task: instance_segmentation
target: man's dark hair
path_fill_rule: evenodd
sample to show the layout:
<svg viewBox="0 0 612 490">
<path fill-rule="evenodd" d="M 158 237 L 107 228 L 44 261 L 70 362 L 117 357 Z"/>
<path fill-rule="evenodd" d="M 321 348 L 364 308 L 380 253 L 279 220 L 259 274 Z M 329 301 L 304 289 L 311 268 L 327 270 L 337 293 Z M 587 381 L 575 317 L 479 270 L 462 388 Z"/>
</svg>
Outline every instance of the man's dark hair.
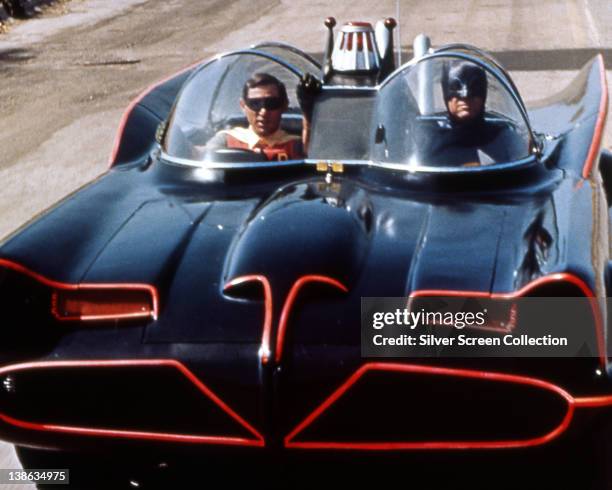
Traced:
<svg viewBox="0 0 612 490">
<path fill-rule="evenodd" d="M 249 89 L 262 86 L 273 85 L 277 87 L 278 93 L 283 100 L 283 104 L 288 104 L 288 98 L 285 86 L 282 82 L 275 77 L 267 73 L 256 73 L 246 81 L 243 87 L 242 94 L 243 101 L 247 99 Z"/>
</svg>

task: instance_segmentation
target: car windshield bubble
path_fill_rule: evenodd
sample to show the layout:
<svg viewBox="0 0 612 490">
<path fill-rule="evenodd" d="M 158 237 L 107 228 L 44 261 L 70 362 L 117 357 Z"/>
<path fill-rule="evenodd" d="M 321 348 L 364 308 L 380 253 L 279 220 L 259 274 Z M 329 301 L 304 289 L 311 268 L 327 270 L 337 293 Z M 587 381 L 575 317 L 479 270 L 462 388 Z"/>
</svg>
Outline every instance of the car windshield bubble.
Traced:
<svg viewBox="0 0 612 490">
<path fill-rule="evenodd" d="M 169 120 L 168 127 L 162 146 L 165 156 L 170 159 L 194 162 L 258 162 L 274 160 L 287 160 L 305 157 L 301 145 L 303 117 L 296 95 L 296 90 L 299 79 L 296 73 L 279 63 L 265 56 L 244 52 L 224 56 L 202 67 L 192 75 L 183 88 Z"/>
<path fill-rule="evenodd" d="M 405 164 L 408 169 L 478 167 L 522 160 L 530 155 L 530 134 L 517 101 L 508 87 L 498 79 L 485 63 L 472 61 L 456 56 L 449 55 L 427 58 L 406 68 L 382 87 L 378 95 L 374 115 L 374 123 L 371 127 L 371 159 L 376 162 Z"/>
<path fill-rule="evenodd" d="M 282 59 L 297 68 L 304 73 L 308 72 L 314 74 L 320 73 L 321 70 L 321 66 L 319 62 L 306 53 L 291 45 L 278 42 L 264 42 L 252 46 L 252 49 L 269 54 Z"/>
</svg>

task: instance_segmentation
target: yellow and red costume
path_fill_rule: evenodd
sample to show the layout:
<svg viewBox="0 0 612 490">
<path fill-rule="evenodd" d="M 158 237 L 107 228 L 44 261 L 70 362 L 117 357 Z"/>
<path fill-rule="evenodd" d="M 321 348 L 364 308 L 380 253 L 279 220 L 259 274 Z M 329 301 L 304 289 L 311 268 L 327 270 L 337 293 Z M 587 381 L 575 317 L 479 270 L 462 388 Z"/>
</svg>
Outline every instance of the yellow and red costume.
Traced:
<svg viewBox="0 0 612 490">
<path fill-rule="evenodd" d="M 254 132 L 251 128 L 237 127 L 230 129 L 221 131 L 213 138 L 217 141 L 220 136 L 224 137 L 224 145 L 226 148 L 245 149 L 263 153 L 268 160 L 290 160 L 299 159 L 304 157 L 303 147 L 301 137 L 290 134 L 280 129 L 272 134 L 265 137 L 261 137 Z"/>
</svg>

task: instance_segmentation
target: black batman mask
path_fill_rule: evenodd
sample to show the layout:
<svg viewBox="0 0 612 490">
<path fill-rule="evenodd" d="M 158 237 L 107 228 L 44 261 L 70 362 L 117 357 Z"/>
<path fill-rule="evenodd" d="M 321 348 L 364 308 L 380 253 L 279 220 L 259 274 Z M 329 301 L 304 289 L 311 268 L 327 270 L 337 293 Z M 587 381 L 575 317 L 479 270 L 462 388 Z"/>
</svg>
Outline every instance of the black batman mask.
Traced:
<svg viewBox="0 0 612 490">
<path fill-rule="evenodd" d="M 487 91 L 487 78 L 483 69 L 473 63 L 465 62 L 456 62 L 444 68 L 442 83 L 443 92 L 445 101 L 449 100 L 453 97 L 463 98 L 472 97 L 481 97 L 486 101 Z"/>
</svg>

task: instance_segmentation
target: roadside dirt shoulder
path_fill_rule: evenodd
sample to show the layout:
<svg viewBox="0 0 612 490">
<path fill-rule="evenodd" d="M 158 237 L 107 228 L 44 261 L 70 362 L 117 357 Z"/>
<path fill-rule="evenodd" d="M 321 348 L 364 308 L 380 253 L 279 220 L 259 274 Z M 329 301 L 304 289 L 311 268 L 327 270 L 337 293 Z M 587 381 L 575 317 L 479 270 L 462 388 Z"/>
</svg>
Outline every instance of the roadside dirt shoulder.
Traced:
<svg viewBox="0 0 612 490">
<path fill-rule="evenodd" d="M 141 1 L 118 15 L 89 17 L 89 21 L 46 35 L 43 42 L 29 39 L 25 33 L 17 30 L 0 42 L 0 112 L 3 116 L 0 120 L 0 176 L 5 190 L 0 195 L 0 236 L 4 235 L 36 213 L 46 208 L 75 188 L 104 171 L 122 113 L 131 100 L 151 83 L 196 60 L 213 55 L 207 48 L 225 34 L 255 20 L 270 10 L 274 3 L 266 0 L 247 0 L 194 2 L 169 2 L 165 0 Z M 82 2 L 76 0 L 72 6 L 82 8 L 98 5 L 101 0 Z"/>
</svg>

